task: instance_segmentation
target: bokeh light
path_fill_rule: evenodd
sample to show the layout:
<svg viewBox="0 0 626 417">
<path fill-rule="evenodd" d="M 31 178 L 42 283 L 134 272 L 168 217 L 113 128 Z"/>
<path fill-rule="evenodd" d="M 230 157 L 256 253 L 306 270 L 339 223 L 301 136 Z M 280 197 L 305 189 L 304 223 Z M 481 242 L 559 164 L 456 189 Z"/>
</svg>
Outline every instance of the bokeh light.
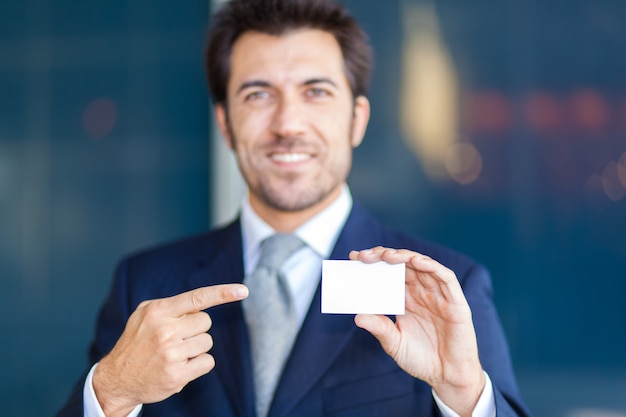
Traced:
<svg viewBox="0 0 626 417">
<path fill-rule="evenodd" d="M 548 133 L 559 129 L 563 124 L 563 113 L 558 99 L 553 95 L 544 91 L 536 91 L 529 94 L 524 101 L 524 110 L 527 121 L 532 128 L 542 133 Z"/>
<path fill-rule="evenodd" d="M 459 184 L 466 185 L 470 184 L 475 181 L 479 177 L 483 167 L 482 158 L 480 154 L 474 146 L 468 143 L 456 143 L 451 145 L 446 155 L 445 164 L 446 169 L 450 177 Z"/>
<path fill-rule="evenodd" d="M 606 128 L 610 121 L 610 110 L 607 102 L 600 92 L 591 88 L 587 88 L 574 92 L 571 97 L 570 102 L 570 109 L 573 121 L 578 127 L 591 131 L 598 131 Z"/>
<path fill-rule="evenodd" d="M 587 180 L 584 185 L 584 195 L 589 205 L 597 210 L 601 210 L 608 201 L 605 193 L 603 189 L 602 179 L 600 175 L 596 174 L 592 174 Z"/>
<path fill-rule="evenodd" d="M 620 165 L 613 161 L 611 161 L 605 168 L 602 174 L 602 185 L 604 190 L 607 195 L 612 201 L 616 202 L 622 199 L 626 194 L 626 189 L 620 179 L 619 168 Z"/>
<path fill-rule="evenodd" d="M 100 98 L 90 102 L 84 110 L 82 119 L 83 127 L 88 137 L 92 139 L 100 139 L 106 136 L 110 133 L 117 123 L 118 115 L 116 103 L 111 98 Z"/>
<path fill-rule="evenodd" d="M 511 109 L 506 97 L 503 93 L 493 90 L 473 92 L 465 101 L 464 115 L 465 123 L 473 132 L 496 134 L 501 134 L 510 126 L 511 118 Z"/>
<path fill-rule="evenodd" d="M 626 152 L 623 153 L 621 157 L 618 164 L 617 169 L 618 177 L 623 187 L 626 188 Z"/>
</svg>

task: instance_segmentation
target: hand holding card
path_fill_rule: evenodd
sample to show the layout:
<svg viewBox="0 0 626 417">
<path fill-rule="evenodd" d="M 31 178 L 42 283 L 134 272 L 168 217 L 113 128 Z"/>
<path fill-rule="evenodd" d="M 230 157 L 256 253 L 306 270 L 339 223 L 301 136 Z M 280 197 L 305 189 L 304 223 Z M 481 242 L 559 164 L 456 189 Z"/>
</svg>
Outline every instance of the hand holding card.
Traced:
<svg viewBox="0 0 626 417">
<path fill-rule="evenodd" d="M 405 269 L 405 314 L 396 317 L 395 321 L 384 315 L 358 314 L 355 318 L 356 325 L 370 332 L 380 342 L 381 346 L 396 362 L 401 368 L 411 375 L 428 383 L 443 402 L 461 415 L 470 415 L 483 390 L 486 381 L 479 358 L 471 311 L 454 271 L 425 255 L 405 249 L 384 248 L 380 246 L 371 249 L 351 252 L 350 259 L 372 266 L 383 262 L 393 266 L 402 265 Z"/>
</svg>

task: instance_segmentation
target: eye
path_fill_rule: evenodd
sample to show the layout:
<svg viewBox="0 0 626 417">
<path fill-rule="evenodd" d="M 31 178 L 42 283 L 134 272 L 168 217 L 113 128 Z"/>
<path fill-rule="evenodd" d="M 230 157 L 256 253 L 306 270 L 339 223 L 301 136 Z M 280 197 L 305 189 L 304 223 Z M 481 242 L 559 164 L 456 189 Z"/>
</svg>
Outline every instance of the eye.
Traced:
<svg viewBox="0 0 626 417">
<path fill-rule="evenodd" d="M 248 101 L 260 100 L 269 98 L 269 96 L 270 96 L 268 92 L 263 90 L 256 90 L 258 91 L 253 91 L 249 93 L 245 96 L 245 100 Z"/>
<path fill-rule="evenodd" d="M 331 95 L 330 91 L 326 89 L 319 87 L 312 87 L 306 90 L 306 95 L 309 97 L 326 97 Z"/>
</svg>

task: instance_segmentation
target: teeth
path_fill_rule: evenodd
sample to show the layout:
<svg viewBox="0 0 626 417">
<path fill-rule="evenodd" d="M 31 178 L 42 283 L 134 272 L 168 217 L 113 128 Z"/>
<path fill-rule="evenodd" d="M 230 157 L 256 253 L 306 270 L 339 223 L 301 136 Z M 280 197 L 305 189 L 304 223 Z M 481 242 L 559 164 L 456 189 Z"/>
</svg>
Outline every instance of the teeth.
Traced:
<svg viewBox="0 0 626 417">
<path fill-rule="evenodd" d="M 280 162 L 292 163 L 293 162 L 298 162 L 309 159 L 310 155 L 307 153 L 280 153 L 278 154 L 272 154 L 271 157 L 274 160 Z"/>
</svg>

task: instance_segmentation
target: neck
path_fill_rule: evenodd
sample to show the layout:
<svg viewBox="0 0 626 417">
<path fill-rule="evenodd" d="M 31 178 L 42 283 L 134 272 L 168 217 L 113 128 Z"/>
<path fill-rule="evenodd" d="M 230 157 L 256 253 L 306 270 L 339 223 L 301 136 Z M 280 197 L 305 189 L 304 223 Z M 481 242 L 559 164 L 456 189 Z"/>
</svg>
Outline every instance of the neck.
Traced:
<svg viewBox="0 0 626 417">
<path fill-rule="evenodd" d="M 269 206 L 262 202 L 251 194 L 249 195 L 250 205 L 260 218 L 264 221 L 277 232 L 286 233 L 291 233 L 332 204 L 337 199 L 341 193 L 343 187 L 343 183 L 330 193 L 322 200 L 311 206 L 298 211 L 285 211 Z"/>
</svg>

